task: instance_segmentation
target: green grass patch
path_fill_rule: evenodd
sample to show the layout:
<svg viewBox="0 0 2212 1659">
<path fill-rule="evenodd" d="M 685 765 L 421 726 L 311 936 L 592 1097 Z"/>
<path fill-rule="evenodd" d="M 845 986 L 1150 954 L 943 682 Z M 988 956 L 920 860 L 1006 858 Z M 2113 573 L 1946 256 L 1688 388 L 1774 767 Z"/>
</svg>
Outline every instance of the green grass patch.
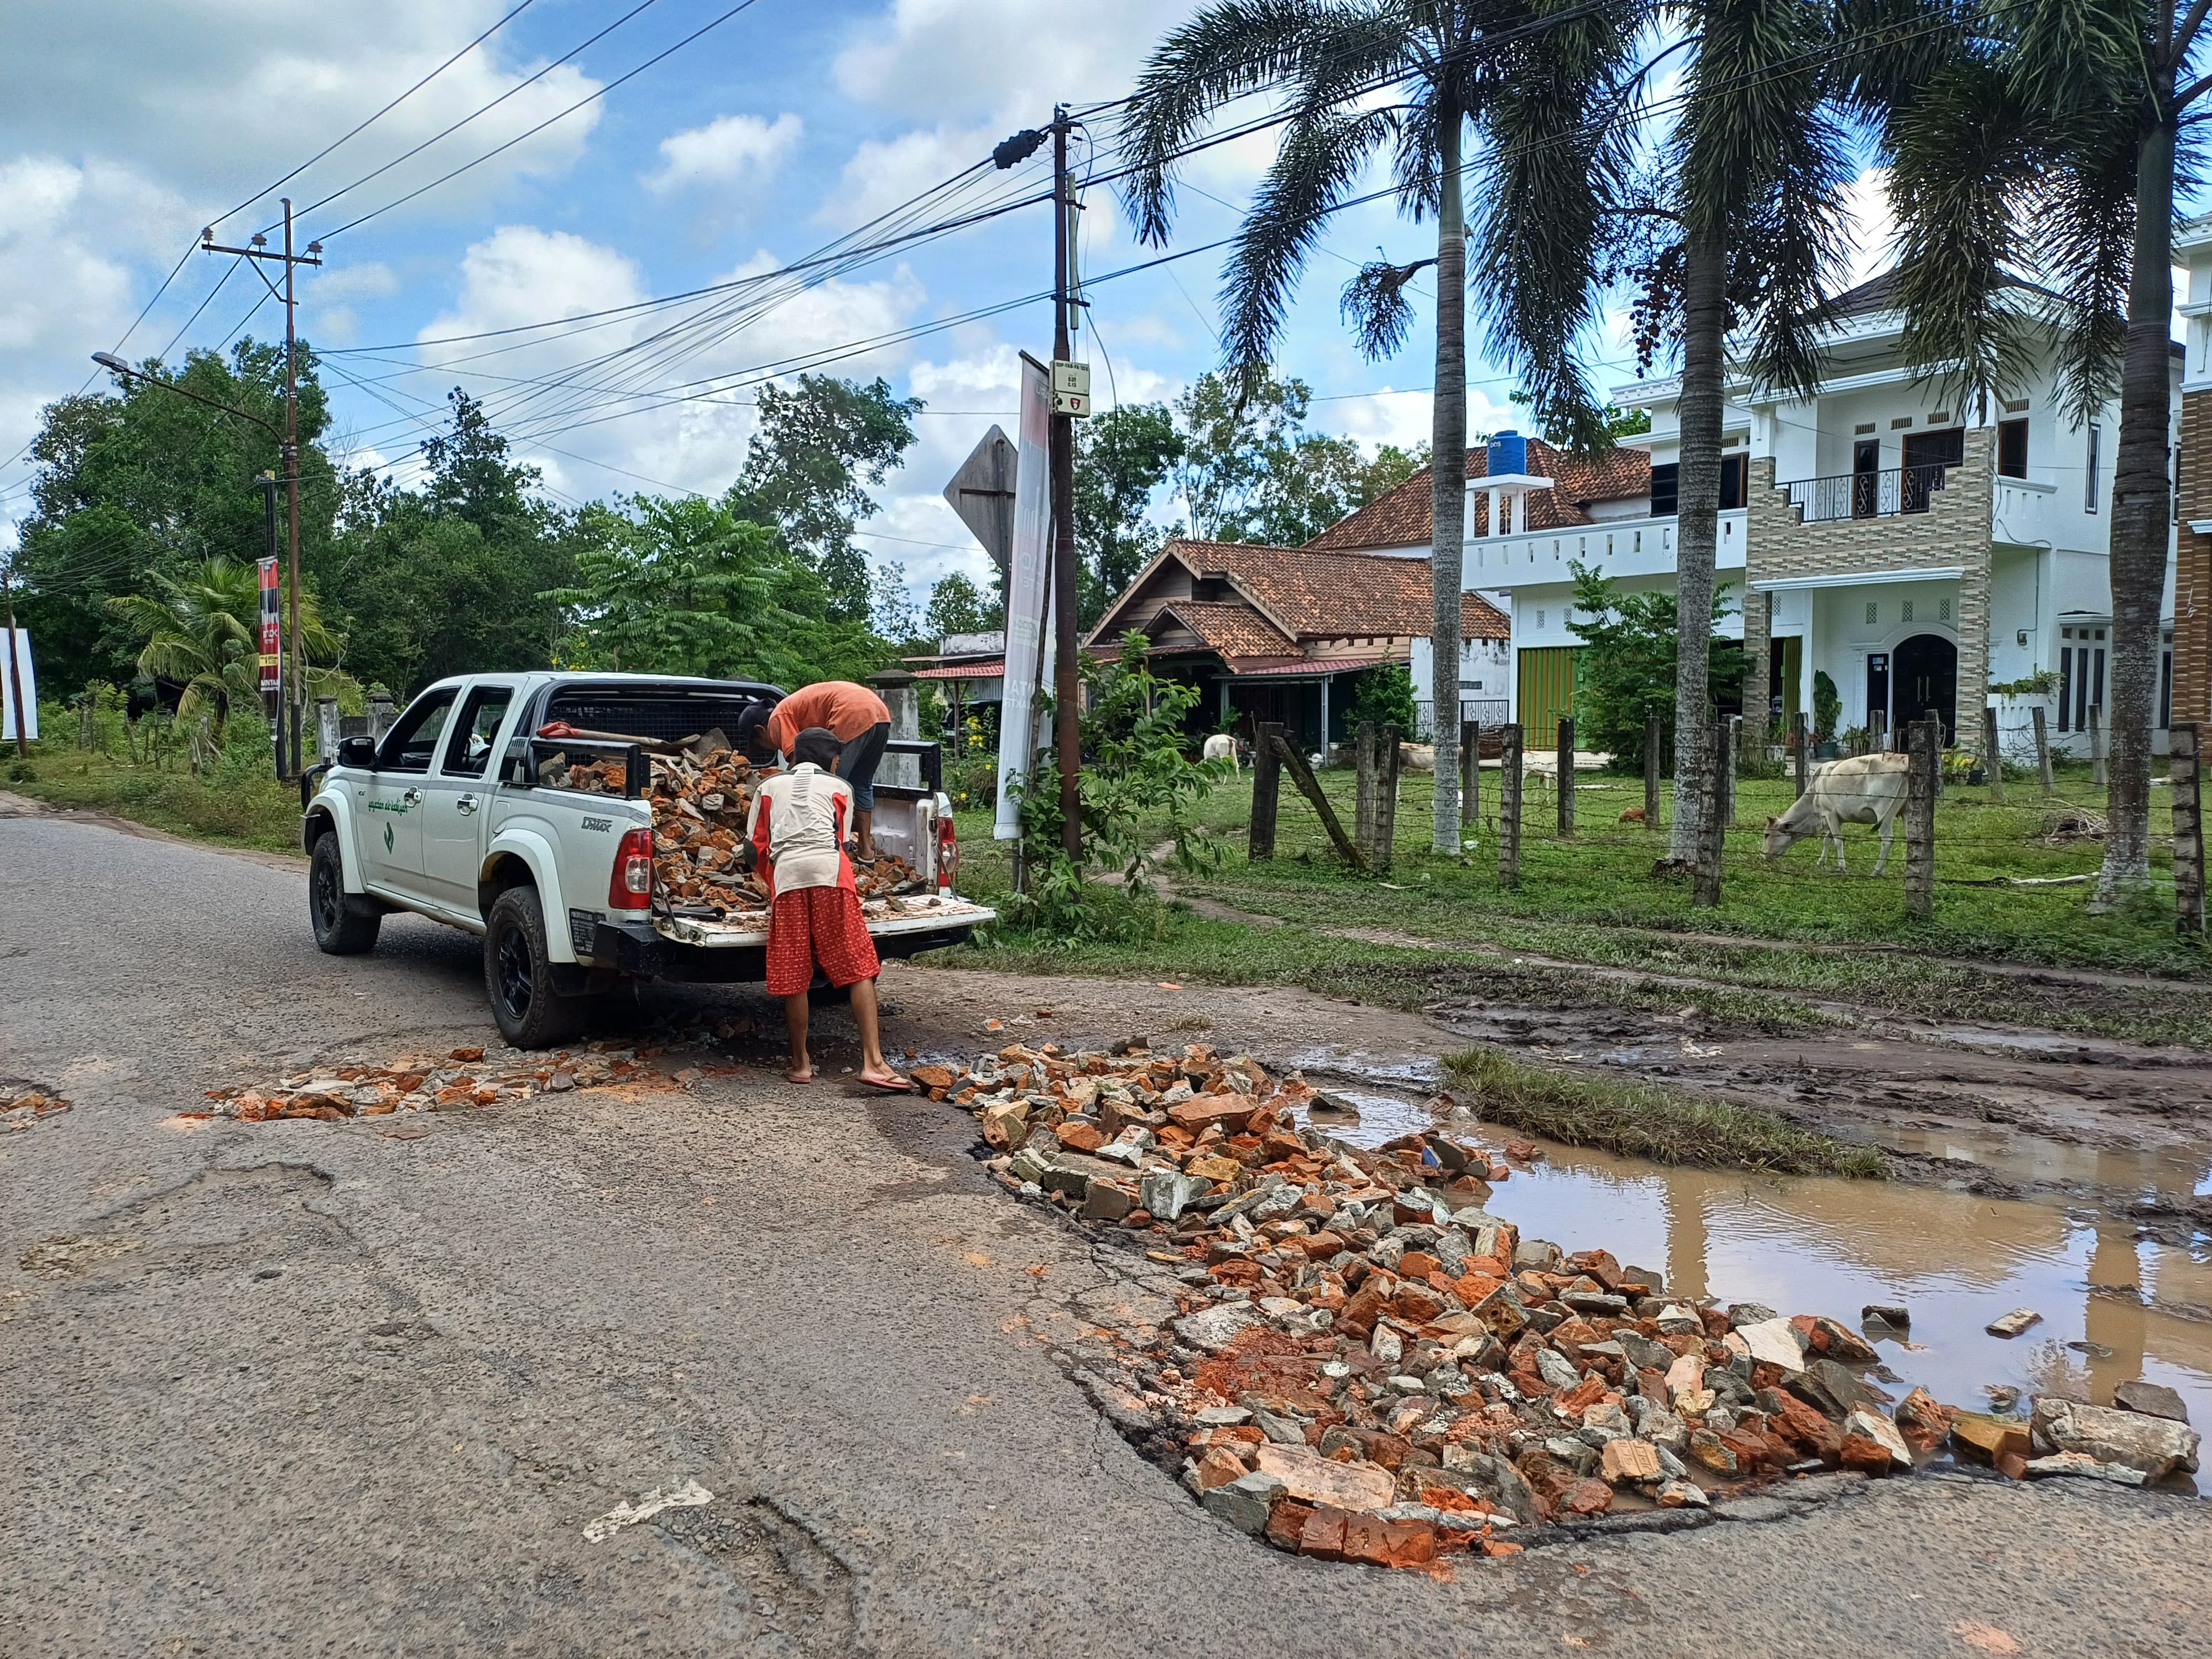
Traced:
<svg viewBox="0 0 2212 1659">
<path fill-rule="evenodd" d="M 264 775 L 201 777 L 176 761 L 166 766 L 137 765 L 108 756 L 43 743 L 33 747 L 28 777 L 9 777 L 0 787 L 65 809 L 99 812 L 213 844 L 298 854 L 300 850 L 300 805 L 297 787 Z"/>
<path fill-rule="evenodd" d="M 1528 1131 L 1572 1146 L 1595 1146 L 1661 1163 L 1871 1179 L 1885 1179 L 1889 1170 L 1880 1150 L 1805 1132 L 1770 1114 L 1723 1100 L 1663 1089 L 1653 1085 L 1547 1069 L 1516 1060 L 1492 1049 L 1479 1048 L 1443 1057 L 1443 1066 L 1462 1101 L 1489 1121 Z"/>
</svg>

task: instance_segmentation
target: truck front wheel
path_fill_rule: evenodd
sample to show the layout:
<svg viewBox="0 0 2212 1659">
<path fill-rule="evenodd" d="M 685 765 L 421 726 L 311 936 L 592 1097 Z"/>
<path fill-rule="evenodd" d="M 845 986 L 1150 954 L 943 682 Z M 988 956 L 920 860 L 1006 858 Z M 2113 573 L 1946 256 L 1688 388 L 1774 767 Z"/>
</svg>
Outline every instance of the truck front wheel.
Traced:
<svg viewBox="0 0 2212 1659">
<path fill-rule="evenodd" d="M 507 1042 L 521 1048 L 552 1047 L 574 1035 L 581 1027 L 586 1006 L 581 999 L 563 997 L 556 992 L 538 895 L 534 888 L 524 884 L 501 892 L 489 914 L 484 940 L 484 974 L 495 1022 Z"/>
<path fill-rule="evenodd" d="M 380 915 L 357 915 L 349 908 L 344 887 L 341 851 L 336 830 L 318 837 L 312 854 L 309 882 L 311 920 L 316 944 L 323 952 L 339 956 L 365 953 L 374 948 L 380 932 Z"/>
</svg>

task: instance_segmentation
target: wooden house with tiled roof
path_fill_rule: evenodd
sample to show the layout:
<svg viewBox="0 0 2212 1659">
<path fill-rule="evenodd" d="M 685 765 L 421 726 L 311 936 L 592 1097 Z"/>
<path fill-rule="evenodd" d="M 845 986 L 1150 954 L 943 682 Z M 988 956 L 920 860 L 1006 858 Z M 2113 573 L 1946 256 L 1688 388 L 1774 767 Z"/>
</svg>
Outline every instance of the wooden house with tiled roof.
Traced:
<svg viewBox="0 0 2212 1659">
<path fill-rule="evenodd" d="M 1425 643 L 1432 610 L 1428 560 L 1314 547 L 1293 548 L 1178 539 L 1170 540 L 1109 607 L 1089 637 L 1092 647 L 1105 647 L 1131 629 L 1142 634 L 1160 671 L 1202 687 L 1209 723 L 1249 729 L 1258 721 L 1278 721 L 1305 749 L 1344 740 L 1352 678 L 1382 663 L 1409 664 L 1416 639 Z M 1506 617 L 1493 606 L 1471 597 L 1463 606 L 1462 633 L 1477 655 L 1495 657 L 1501 676 L 1510 634 Z"/>
</svg>

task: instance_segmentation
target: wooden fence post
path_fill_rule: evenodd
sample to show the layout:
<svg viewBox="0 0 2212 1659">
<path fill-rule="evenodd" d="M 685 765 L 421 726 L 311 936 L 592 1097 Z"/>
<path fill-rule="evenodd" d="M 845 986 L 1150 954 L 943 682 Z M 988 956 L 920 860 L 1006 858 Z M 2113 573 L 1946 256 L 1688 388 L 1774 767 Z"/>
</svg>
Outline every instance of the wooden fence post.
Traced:
<svg viewBox="0 0 2212 1659">
<path fill-rule="evenodd" d="M 1869 752 L 1887 752 L 1891 748 L 1887 715 L 1885 710 L 1874 710 L 1869 714 Z"/>
<path fill-rule="evenodd" d="M 1401 734 L 1394 726 L 1385 725 L 1380 729 L 1372 847 L 1367 851 L 1370 867 L 1377 875 L 1388 874 L 1392 867 L 1401 765 Z"/>
<path fill-rule="evenodd" d="M 1277 743 L 1282 729 L 1279 723 L 1262 723 L 1256 726 L 1253 767 L 1253 799 L 1248 836 L 1248 860 L 1253 862 L 1269 860 L 1274 856 L 1278 805 L 1280 784 L 1280 768 Z"/>
<path fill-rule="evenodd" d="M 1574 720 L 1571 718 L 1562 718 L 1559 721 L 1557 744 L 1557 830 L 1560 838 L 1571 838 L 1575 832 L 1574 790 Z"/>
<path fill-rule="evenodd" d="M 1461 773 L 1462 826 L 1469 828 L 1479 825 L 1480 811 L 1480 771 L 1479 761 L 1480 722 L 1462 720 L 1462 724 L 1460 756 Z M 1468 838 L 1463 832 L 1462 842 Z"/>
<path fill-rule="evenodd" d="M 1907 915 L 1923 920 L 1932 915 L 1935 860 L 1935 811 L 1939 754 L 1936 721 L 1923 720 L 1908 724 L 1908 787 L 1905 807 L 1905 897 Z"/>
<path fill-rule="evenodd" d="M 1644 739 L 1644 826 L 1649 832 L 1660 829 L 1661 798 L 1661 720 L 1657 714 L 1647 715 Z"/>
<path fill-rule="evenodd" d="M 1808 788 L 1811 742 L 1809 725 L 1806 714 L 1801 709 L 1793 717 L 1793 732 L 1795 795 L 1801 798 Z"/>
<path fill-rule="evenodd" d="M 1720 902 L 1723 860 L 1725 848 L 1725 781 L 1733 769 L 1730 723 L 1725 720 L 1715 721 L 1712 735 L 1711 769 L 1707 784 L 1705 818 L 1701 828 L 1693 884 L 1693 905 L 1698 908 L 1717 908 Z"/>
<path fill-rule="evenodd" d="M 1997 712 L 1994 708 L 1985 707 L 1983 711 L 1982 734 L 1984 768 L 1990 798 L 1991 804 L 2002 804 L 2004 800 L 2004 786 L 2002 759 L 1999 749 L 1999 730 Z"/>
<path fill-rule="evenodd" d="M 2177 903 L 2177 931 L 2203 934 L 2206 928 L 2206 896 L 2200 760 L 2200 724 L 2192 721 L 2174 723 L 2170 728 L 2169 780 L 2172 797 L 2172 836 Z"/>
<path fill-rule="evenodd" d="M 1371 854 L 1375 835 L 1376 811 L 1376 731 L 1373 722 L 1363 721 L 1358 726 L 1355 735 L 1356 789 L 1354 838 L 1360 847 Z"/>
<path fill-rule="evenodd" d="M 1274 730 L 1271 745 L 1281 767 L 1288 772 L 1293 783 L 1314 809 L 1339 854 L 1354 869 L 1364 872 L 1369 868 L 1367 855 L 1345 831 L 1305 756 L 1287 743 L 1278 726 Z"/>
<path fill-rule="evenodd" d="M 2093 782 L 2100 787 L 2107 784 L 2107 772 L 2102 705 L 2090 704 L 2088 710 L 2088 732 L 2093 767 Z"/>
<path fill-rule="evenodd" d="M 1728 764 L 1721 776 L 1725 791 L 1723 823 L 1729 827 L 1735 826 L 1740 764 L 1743 742 L 1744 721 L 1741 715 L 1728 717 L 1729 743 L 1727 750 Z"/>
<path fill-rule="evenodd" d="M 2054 788 L 2053 765 L 2049 741 L 2046 710 L 2039 703 L 2031 709 L 2031 715 L 2040 786 L 2044 792 L 2048 793 Z"/>
<path fill-rule="evenodd" d="M 1501 728 L 1501 775 L 1498 821 L 1498 869 L 1501 885 L 1510 888 L 1516 886 L 1520 870 L 1520 842 L 1522 793 L 1522 726 L 1510 722 Z"/>
</svg>

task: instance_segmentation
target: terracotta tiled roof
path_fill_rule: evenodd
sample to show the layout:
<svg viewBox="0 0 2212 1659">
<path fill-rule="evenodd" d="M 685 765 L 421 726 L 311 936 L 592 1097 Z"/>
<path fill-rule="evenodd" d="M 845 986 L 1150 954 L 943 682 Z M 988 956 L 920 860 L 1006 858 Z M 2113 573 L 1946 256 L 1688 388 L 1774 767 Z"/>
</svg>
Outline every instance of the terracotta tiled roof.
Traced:
<svg viewBox="0 0 2212 1659">
<path fill-rule="evenodd" d="M 1532 438 L 1528 443 L 1528 469 L 1533 474 L 1555 479 L 1554 489 L 1530 493 L 1527 500 L 1529 531 L 1543 531 L 1590 523 L 1585 507 L 1589 502 L 1628 499 L 1649 495 L 1650 461 L 1646 451 L 1621 447 L 1595 457 L 1577 456 Z M 1432 483 L 1431 471 L 1425 469 L 1307 543 L 1306 550 L 1314 551 L 1419 546 L 1431 541 Z M 1468 536 L 1487 535 L 1487 500 L 1480 493 L 1470 496 Z M 1475 447 L 1468 452 L 1468 470 L 1470 481 L 1486 476 L 1487 450 Z"/>
<path fill-rule="evenodd" d="M 1256 657 L 1296 654 L 1296 643 L 1252 608 L 1242 603 L 1174 600 L 1162 606 L 1160 614 L 1172 616 L 1224 657 Z"/>
</svg>

